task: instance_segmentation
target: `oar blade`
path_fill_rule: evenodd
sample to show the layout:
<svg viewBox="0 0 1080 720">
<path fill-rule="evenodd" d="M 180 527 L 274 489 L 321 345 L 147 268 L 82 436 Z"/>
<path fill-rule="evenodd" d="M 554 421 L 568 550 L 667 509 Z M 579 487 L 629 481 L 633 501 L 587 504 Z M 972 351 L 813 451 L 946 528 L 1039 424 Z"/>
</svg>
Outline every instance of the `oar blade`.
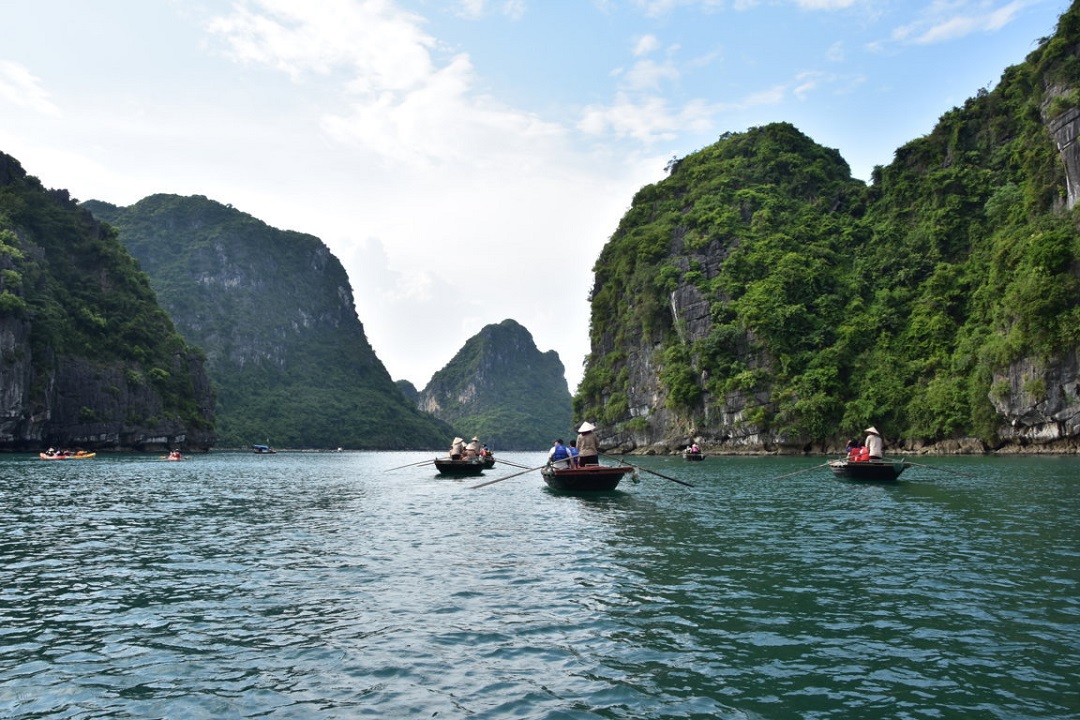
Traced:
<svg viewBox="0 0 1080 720">
<path fill-rule="evenodd" d="M 545 465 L 527 469 L 517 473 L 487 481 L 473 486 L 469 486 L 469 489 L 477 489 L 481 488 L 532 472 L 539 470 L 546 466 L 547 462 Z"/>
<path fill-rule="evenodd" d="M 387 472 L 408 468 L 412 467 L 416 467 L 428 464 L 433 464 L 435 460 L 428 460 L 392 468 L 386 471 Z"/>
<path fill-rule="evenodd" d="M 614 458 L 604 454 L 600 454 L 603 456 L 639 470 L 647 472 L 667 480 L 689 487 L 696 487 L 692 483 L 668 476 L 641 466 L 628 462 L 624 459 L 620 458 Z"/>
<path fill-rule="evenodd" d="M 790 473 L 772 478 L 774 480 L 782 479 L 794 476 L 802 473 L 807 472 L 824 467 L 828 466 L 830 462 L 826 462 L 812 467 L 799 470 L 795 472 Z"/>
</svg>

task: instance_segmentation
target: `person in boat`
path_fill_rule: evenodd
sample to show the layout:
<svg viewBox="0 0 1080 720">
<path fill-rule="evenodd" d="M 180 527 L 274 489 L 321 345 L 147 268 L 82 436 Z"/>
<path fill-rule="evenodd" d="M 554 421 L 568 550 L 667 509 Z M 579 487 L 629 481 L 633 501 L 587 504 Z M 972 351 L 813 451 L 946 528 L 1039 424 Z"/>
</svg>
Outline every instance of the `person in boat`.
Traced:
<svg viewBox="0 0 1080 720">
<path fill-rule="evenodd" d="M 175 449 L 169 452 L 169 460 L 180 460 L 182 459 L 180 451 Z"/>
<path fill-rule="evenodd" d="M 700 454 L 700 447 L 695 443 L 693 443 L 688 449 L 689 452 L 693 454 Z"/>
<path fill-rule="evenodd" d="M 855 439 L 851 437 L 848 441 L 845 448 L 845 455 L 850 459 L 854 459 L 859 453 L 863 446 Z"/>
<path fill-rule="evenodd" d="M 481 450 L 481 458 L 486 459 L 492 457 L 492 453 L 488 445 L 484 444 Z"/>
<path fill-rule="evenodd" d="M 51 457 L 56 456 L 57 452 L 55 448 L 51 447 L 45 451 L 45 455 Z"/>
<path fill-rule="evenodd" d="M 579 467 L 579 460 L 580 452 L 576 445 L 576 441 L 573 440 L 568 443 L 568 449 L 570 453 L 570 465 L 573 467 Z"/>
<path fill-rule="evenodd" d="M 867 454 L 870 460 L 881 460 L 883 456 L 883 439 L 876 427 L 872 426 L 864 431 L 868 434 L 863 444 L 867 450 Z"/>
<path fill-rule="evenodd" d="M 454 437 L 451 448 L 449 453 L 451 460 L 457 460 L 461 459 L 465 451 L 465 446 L 463 438 L 459 437 Z"/>
<path fill-rule="evenodd" d="M 465 448 L 465 458 L 469 460 L 475 460 L 479 459 L 481 451 L 481 444 L 475 435 Z"/>
<path fill-rule="evenodd" d="M 557 468 L 566 468 L 570 467 L 572 457 L 570 451 L 564 444 L 562 438 L 555 440 L 553 445 L 549 452 L 549 464 Z"/>
<path fill-rule="evenodd" d="M 594 432 L 595 426 L 586 420 L 579 428 L 576 444 L 579 452 L 578 462 L 580 466 L 599 465 L 599 453 L 598 440 Z"/>
</svg>

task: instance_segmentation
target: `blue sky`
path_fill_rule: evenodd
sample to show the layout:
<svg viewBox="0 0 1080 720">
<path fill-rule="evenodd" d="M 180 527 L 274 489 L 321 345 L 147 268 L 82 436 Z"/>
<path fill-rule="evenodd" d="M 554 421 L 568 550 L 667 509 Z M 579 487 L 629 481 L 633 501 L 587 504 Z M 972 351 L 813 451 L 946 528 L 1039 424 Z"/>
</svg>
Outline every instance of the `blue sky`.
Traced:
<svg viewBox="0 0 1080 720">
<path fill-rule="evenodd" d="M 528 328 L 542 351 L 557 350 L 574 390 L 587 352 L 592 265 L 640 186 L 663 179 L 665 163 L 711 144 L 720 134 L 778 121 L 791 122 L 818 143 L 838 149 L 860 179 L 891 160 L 896 147 L 930 132 L 939 117 L 981 89 L 994 87 L 1006 67 L 1022 61 L 1070 4 L 1064 0 L 317 0 L 38 0 L 0 3 L 0 146 L 48 187 L 69 189 L 75 197 L 127 205 L 153 193 L 199 194 L 226 203 L 280 228 L 315 234 L 346 266 L 368 338 L 393 377 L 422 386 L 482 326 L 512 317 Z"/>
</svg>

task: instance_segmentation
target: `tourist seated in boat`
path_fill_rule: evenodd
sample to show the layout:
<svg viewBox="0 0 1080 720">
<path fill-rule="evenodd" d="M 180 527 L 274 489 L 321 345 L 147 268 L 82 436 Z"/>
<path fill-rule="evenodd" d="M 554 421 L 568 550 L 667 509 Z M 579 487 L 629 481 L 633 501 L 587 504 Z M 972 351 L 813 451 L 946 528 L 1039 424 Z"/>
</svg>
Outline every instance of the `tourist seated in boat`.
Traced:
<svg viewBox="0 0 1080 720">
<path fill-rule="evenodd" d="M 867 436 L 864 445 L 868 452 L 868 456 L 870 460 L 881 460 L 883 456 L 883 439 L 876 427 L 872 426 L 865 430 Z"/>
<path fill-rule="evenodd" d="M 568 450 L 570 454 L 570 465 L 573 467 L 579 467 L 579 460 L 580 452 L 576 445 L 576 441 L 573 440 L 568 443 Z"/>
<path fill-rule="evenodd" d="M 562 438 L 555 440 L 553 445 L 549 452 L 549 464 L 557 468 L 568 468 L 571 464 L 571 454 L 568 448 L 564 444 Z"/>
<path fill-rule="evenodd" d="M 451 460 L 457 460 L 462 459 L 465 451 L 465 446 L 463 438 L 459 437 L 455 437 L 452 442 L 452 445 L 449 453 Z"/>
<path fill-rule="evenodd" d="M 845 449 L 845 454 L 848 459 L 855 459 L 860 453 L 863 447 L 856 439 L 852 438 L 848 440 Z"/>
<path fill-rule="evenodd" d="M 464 458 L 470 460 L 479 460 L 481 449 L 481 444 L 475 435 L 465 448 Z"/>
<path fill-rule="evenodd" d="M 170 460 L 182 460 L 181 454 L 179 450 L 171 450 L 168 456 Z"/>
<path fill-rule="evenodd" d="M 688 447 L 688 452 L 692 454 L 700 454 L 700 448 L 695 442 Z"/>
<path fill-rule="evenodd" d="M 586 421 L 579 428 L 576 444 L 579 452 L 578 461 L 580 466 L 598 465 L 599 461 L 598 457 L 599 453 L 598 440 L 594 432 L 596 426 Z"/>
</svg>

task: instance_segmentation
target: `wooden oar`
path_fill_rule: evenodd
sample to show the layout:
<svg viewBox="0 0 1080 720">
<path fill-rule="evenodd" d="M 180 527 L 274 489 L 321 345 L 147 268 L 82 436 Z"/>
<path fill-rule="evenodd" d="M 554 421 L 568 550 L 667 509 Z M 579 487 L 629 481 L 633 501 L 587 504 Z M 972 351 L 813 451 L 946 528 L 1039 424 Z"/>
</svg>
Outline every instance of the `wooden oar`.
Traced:
<svg viewBox="0 0 1080 720">
<path fill-rule="evenodd" d="M 782 479 L 820 468 L 828 466 L 831 463 L 827 462 L 822 464 L 807 468 L 791 473 L 773 478 L 772 480 Z"/>
<path fill-rule="evenodd" d="M 947 472 L 970 478 L 976 478 L 976 476 L 970 474 L 939 467 L 918 463 L 903 459 L 903 461 L 910 465 Z"/>
<path fill-rule="evenodd" d="M 524 469 L 528 467 L 525 465 L 506 460 L 502 459 L 497 459 L 496 462 L 502 464 Z"/>
<path fill-rule="evenodd" d="M 617 458 L 607 455 L 601 453 L 600 455 L 607 458 L 655 475 L 673 482 L 690 487 L 695 487 L 692 483 L 668 476 L 641 466 L 630 463 L 620 458 Z"/>
<path fill-rule="evenodd" d="M 503 481 L 515 477 L 535 471 L 547 466 L 548 462 L 544 465 L 527 469 L 520 472 L 492 480 L 472 486 L 469 486 L 469 489 L 477 489 Z"/>
<path fill-rule="evenodd" d="M 426 460 L 424 461 L 415 463 L 390 469 L 385 472 L 401 469 L 410 467 L 414 467 L 434 463 L 434 460 Z"/>
</svg>

